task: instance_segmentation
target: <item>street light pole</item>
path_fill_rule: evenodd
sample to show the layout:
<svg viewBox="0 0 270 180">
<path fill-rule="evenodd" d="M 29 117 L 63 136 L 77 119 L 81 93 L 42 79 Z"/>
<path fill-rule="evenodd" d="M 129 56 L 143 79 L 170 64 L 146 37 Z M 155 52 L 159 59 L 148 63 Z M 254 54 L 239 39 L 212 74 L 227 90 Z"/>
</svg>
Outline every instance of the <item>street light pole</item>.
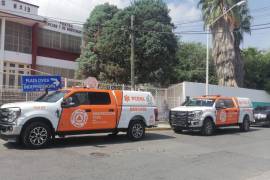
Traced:
<svg viewBox="0 0 270 180">
<path fill-rule="evenodd" d="M 206 85 L 205 94 L 208 95 L 209 93 L 209 28 L 210 30 L 209 25 L 207 25 L 207 45 L 206 50 L 207 48 L 206 59 Z"/>
<path fill-rule="evenodd" d="M 135 90 L 135 67 L 134 62 L 135 50 L 134 45 L 135 47 L 134 43 L 135 45 L 134 34 L 134 15 L 132 15 L 131 18 L 131 54 L 130 58 L 131 72 L 131 89 L 134 90 Z"/>
<path fill-rule="evenodd" d="M 241 6 L 243 4 L 247 2 L 244 0 L 241 1 L 235 4 L 230 8 L 224 12 L 223 13 L 223 14 L 215 19 L 212 23 L 208 24 L 207 25 L 206 29 L 207 33 L 207 45 L 206 50 L 207 48 L 206 57 L 206 80 L 205 95 L 208 95 L 209 93 L 209 41 L 210 27 L 214 24 L 221 18 L 225 15 L 235 7 L 237 6 Z"/>
</svg>

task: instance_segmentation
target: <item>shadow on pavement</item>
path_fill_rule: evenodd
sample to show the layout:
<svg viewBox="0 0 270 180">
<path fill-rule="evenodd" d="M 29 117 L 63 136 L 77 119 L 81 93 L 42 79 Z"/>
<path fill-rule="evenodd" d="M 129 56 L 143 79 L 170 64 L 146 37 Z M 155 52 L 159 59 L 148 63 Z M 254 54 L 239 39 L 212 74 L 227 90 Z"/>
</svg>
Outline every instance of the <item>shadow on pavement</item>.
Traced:
<svg viewBox="0 0 270 180">
<path fill-rule="evenodd" d="M 270 128 L 270 125 L 268 124 L 262 123 L 258 124 L 260 123 L 256 124 L 252 124 L 251 126 L 253 127 L 260 128 Z"/>
<path fill-rule="evenodd" d="M 62 148 L 71 147 L 88 146 L 92 146 L 101 148 L 105 148 L 107 144 L 108 145 L 115 144 L 134 143 L 137 143 L 134 141 L 129 140 L 126 134 L 120 134 L 115 136 L 111 135 L 99 135 L 75 136 L 71 136 L 64 138 L 56 138 L 53 142 L 48 148 Z M 164 140 L 176 138 L 173 136 L 165 135 L 163 134 L 153 133 L 147 132 L 145 138 L 137 142 L 143 141 L 147 141 Z M 9 149 L 24 149 L 20 144 L 12 143 L 5 143 L 4 146 Z"/>
<path fill-rule="evenodd" d="M 229 135 L 235 134 L 239 135 L 247 133 L 251 133 L 257 131 L 261 130 L 260 129 L 252 128 L 252 126 L 248 132 L 243 132 L 237 127 L 225 127 L 223 128 L 217 128 L 212 136 Z M 183 131 L 182 134 L 184 135 L 201 136 L 202 136 L 200 131 Z M 210 136 L 205 136 L 208 137 L 212 137 Z"/>
</svg>

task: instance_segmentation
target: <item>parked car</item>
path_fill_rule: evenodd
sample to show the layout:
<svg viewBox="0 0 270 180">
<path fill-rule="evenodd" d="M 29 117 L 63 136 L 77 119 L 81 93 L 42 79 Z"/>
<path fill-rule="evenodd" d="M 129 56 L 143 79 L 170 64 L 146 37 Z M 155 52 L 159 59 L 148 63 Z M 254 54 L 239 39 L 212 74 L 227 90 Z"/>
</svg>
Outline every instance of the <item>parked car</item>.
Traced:
<svg viewBox="0 0 270 180">
<path fill-rule="evenodd" d="M 259 106 L 255 108 L 254 111 L 255 124 L 261 124 L 270 126 L 270 106 Z"/>
<path fill-rule="evenodd" d="M 169 121 L 172 128 L 176 133 L 180 133 L 183 130 L 200 130 L 203 135 L 212 135 L 216 127 L 233 126 L 240 126 L 241 131 L 249 131 L 250 123 L 254 121 L 253 114 L 253 110 L 252 105 L 250 99 L 246 98 L 234 97 L 226 97 L 217 95 L 219 96 L 204 96 L 192 98 L 188 99 L 182 106 L 171 109 Z"/>
<path fill-rule="evenodd" d="M 116 134 L 120 131 L 127 132 L 128 137 L 132 140 L 138 140 L 144 137 L 145 133 L 145 127 L 152 127 L 156 124 L 157 116 L 157 109 L 153 97 L 150 92 L 111 90 L 102 90 L 83 88 L 72 88 L 57 91 L 53 93 L 43 96 L 35 101 L 27 102 L 5 104 L 1 106 L 0 113 L 0 137 L 5 140 L 20 142 L 27 147 L 34 148 L 39 148 L 48 145 L 57 134 L 61 136 L 81 134 L 98 133 L 111 133 Z"/>
</svg>

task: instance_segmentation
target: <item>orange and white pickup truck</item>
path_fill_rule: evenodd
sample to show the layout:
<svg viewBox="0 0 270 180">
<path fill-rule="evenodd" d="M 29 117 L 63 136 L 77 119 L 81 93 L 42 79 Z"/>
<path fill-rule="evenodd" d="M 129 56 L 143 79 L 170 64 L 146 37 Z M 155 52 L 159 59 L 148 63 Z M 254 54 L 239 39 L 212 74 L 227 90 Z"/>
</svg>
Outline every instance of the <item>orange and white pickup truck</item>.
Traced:
<svg viewBox="0 0 270 180">
<path fill-rule="evenodd" d="M 212 135 L 216 127 L 231 126 L 240 126 L 241 131 L 249 131 L 251 121 L 254 122 L 253 110 L 252 105 L 250 99 L 246 98 L 234 97 L 225 97 L 217 95 L 218 96 L 204 96 L 188 99 L 182 106 L 171 109 L 170 114 L 169 121 L 172 128 L 176 133 L 179 133 L 186 129 L 195 130 L 201 130 L 203 135 Z"/>
<path fill-rule="evenodd" d="M 61 90 L 42 96 L 35 101 L 5 104 L 0 107 L 0 137 L 5 140 L 20 142 L 27 147 L 34 148 L 39 148 L 48 145 L 56 135 L 63 137 L 69 135 L 95 133 L 104 133 L 104 132 L 116 134 L 120 131 L 127 132 L 128 137 L 132 140 L 138 140 L 144 137 L 145 133 L 145 127 L 151 127 L 155 126 L 157 119 L 157 109 L 153 97 L 150 92 L 111 90 L 102 90 L 83 88 L 70 88 Z"/>
</svg>

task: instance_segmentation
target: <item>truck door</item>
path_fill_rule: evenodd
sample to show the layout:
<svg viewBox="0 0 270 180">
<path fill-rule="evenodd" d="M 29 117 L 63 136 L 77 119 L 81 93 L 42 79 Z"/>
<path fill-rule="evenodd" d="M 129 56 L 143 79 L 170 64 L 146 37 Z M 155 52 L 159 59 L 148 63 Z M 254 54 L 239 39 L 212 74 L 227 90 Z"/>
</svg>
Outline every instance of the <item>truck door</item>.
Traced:
<svg viewBox="0 0 270 180">
<path fill-rule="evenodd" d="M 225 99 L 224 102 L 225 104 L 227 117 L 226 124 L 234 124 L 238 123 L 239 112 L 239 108 L 237 108 L 237 107 L 233 101 L 232 98 L 228 98 L 230 99 Z"/>
<path fill-rule="evenodd" d="M 76 92 L 69 97 L 64 100 L 68 100 L 67 99 L 70 101 L 67 101 L 65 107 L 62 107 L 62 111 L 60 119 L 58 125 L 57 131 L 63 132 L 64 131 L 80 131 L 87 130 L 91 129 L 91 110 L 89 106 L 89 103 L 88 92 Z"/>
<path fill-rule="evenodd" d="M 219 99 L 218 101 L 217 99 L 216 106 L 216 125 L 222 125 L 226 124 L 227 118 L 227 114 L 225 104 L 224 99 Z"/>
<path fill-rule="evenodd" d="M 219 99 L 216 104 L 217 111 L 216 116 L 216 124 L 219 125 L 223 125 L 236 124 L 238 121 L 239 110 L 238 109 L 235 105 L 232 99 L 230 98 L 226 99 Z"/>
<path fill-rule="evenodd" d="M 115 98 L 112 94 L 113 93 L 105 92 L 89 92 L 89 100 L 91 112 L 92 113 L 91 120 L 91 126 L 95 129 L 112 129 L 116 127 L 117 114 Z"/>
</svg>

